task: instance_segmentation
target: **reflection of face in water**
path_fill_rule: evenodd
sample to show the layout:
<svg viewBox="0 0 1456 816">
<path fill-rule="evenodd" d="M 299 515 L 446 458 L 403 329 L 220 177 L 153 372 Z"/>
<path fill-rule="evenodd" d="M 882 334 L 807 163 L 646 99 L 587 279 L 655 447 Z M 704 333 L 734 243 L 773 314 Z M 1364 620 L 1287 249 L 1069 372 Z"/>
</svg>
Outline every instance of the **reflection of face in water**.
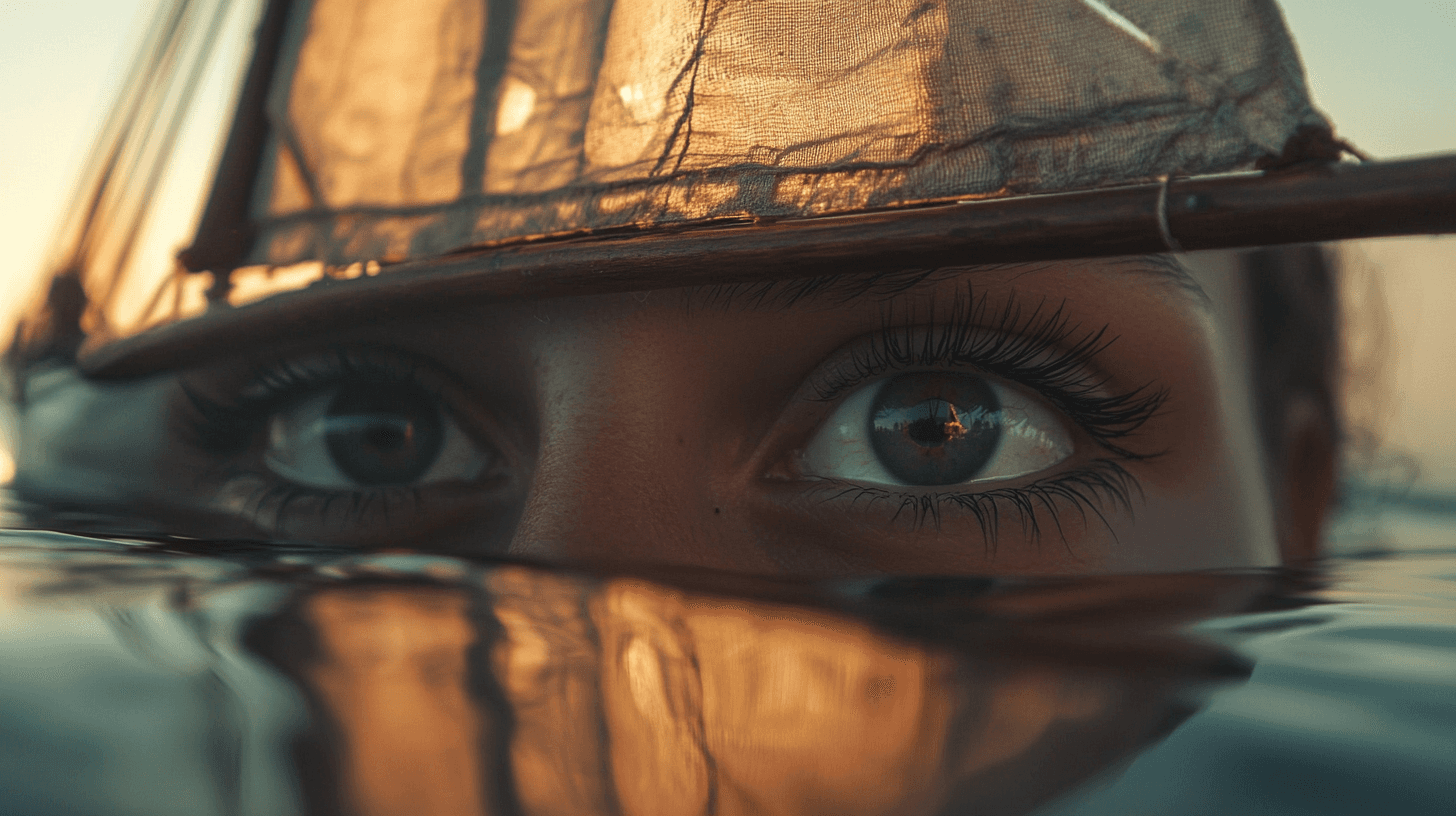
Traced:
<svg viewBox="0 0 1456 816">
<path fill-rule="evenodd" d="M 879 572 L 1089 573 L 1277 564 L 1274 511 L 1248 384 L 1248 323 L 1235 269 L 1227 259 L 1192 259 L 1188 269 L 1155 257 L 911 273 L 490 304 L 408 303 L 368 324 L 331 325 L 323 313 L 313 334 L 258 339 L 255 347 L 140 384 L 38 389 L 29 409 L 40 458 L 21 462 L 21 480 L 35 496 L 103 483 L 106 501 L 152 517 L 171 532 L 204 537 L 254 537 L 560 560 L 697 565 L 763 573 L 844 574 Z M 47 415 L 79 418 L 46 426 Z"/>
<path fill-rule="evenodd" d="M 1263 577 L 1205 576 L 1114 584 L 1029 586 L 987 592 L 981 585 L 942 584 L 938 599 L 859 601 L 860 618 L 782 601 L 749 600 L 680 589 L 636 578 L 597 580 L 518 568 L 487 571 L 482 585 L 342 584 L 302 594 L 284 614 L 256 629 L 251 637 L 311 694 L 316 721 L 312 752 L 327 759 L 302 779 L 315 800 L 338 800 L 347 812 L 382 813 L 989 813 L 1025 813 L 1166 733 L 1213 683 L 1246 676 L 1238 660 L 1169 634 L 1172 626 L 1266 589 Z M 306 627 L 310 649 L 272 650 L 269 639 Z M 885 624 L 935 632 L 931 640 L 886 635 Z M 1118 615 L 1130 600 L 1142 609 L 1134 623 Z"/>
</svg>

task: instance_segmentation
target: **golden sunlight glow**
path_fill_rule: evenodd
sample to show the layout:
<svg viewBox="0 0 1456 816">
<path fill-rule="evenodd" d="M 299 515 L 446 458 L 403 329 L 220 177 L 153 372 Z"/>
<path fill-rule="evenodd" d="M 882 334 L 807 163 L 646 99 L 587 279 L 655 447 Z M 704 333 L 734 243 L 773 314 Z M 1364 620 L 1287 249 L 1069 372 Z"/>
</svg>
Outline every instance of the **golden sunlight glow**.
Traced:
<svg viewBox="0 0 1456 816">
<path fill-rule="evenodd" d="M 507 135 L 517 133 L 524 128 L 535 108 L 536 94 L 532 87 L 511 76 L 506 80 L 498 108 L 496 130 L 499 135 Z"/>
<path fill-rule="evenodd" d="M 279 293 L 301 289 L 324 278 L 326 273 L 325 264 L 313 261 L 279 267 L 260 265 L 242 267 L 233 271 L 229 278 L 231 285 L 227 301 L 234 306 L 241 306 Z M 364 265 L 356 264 L 349 269 L 362 269 Z"/>
</svg>

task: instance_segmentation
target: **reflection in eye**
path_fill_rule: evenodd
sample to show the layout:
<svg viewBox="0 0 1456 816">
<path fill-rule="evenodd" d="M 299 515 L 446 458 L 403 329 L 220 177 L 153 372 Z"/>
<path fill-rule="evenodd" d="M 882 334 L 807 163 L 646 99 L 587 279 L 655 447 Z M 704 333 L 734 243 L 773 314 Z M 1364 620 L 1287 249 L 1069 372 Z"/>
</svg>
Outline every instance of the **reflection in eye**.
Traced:
<svg viewBox="0 0 1456 816">
<path fill-rule="evenodd" d="M 427 484 L 448 481 L 467 481 L 477 478 L 487 466 L 487 456 L 440 407 L 435 399 L 421 388 L 398 382 L 345 384 L 281 410 L 269 420 L 264 462 L 276 474 L 304 486 L 330 489 Z"/>
<path fill-rule="evenodd" d="M 806 475 L 870 483 L 906 486 L 932 486 L 1003 480 L 1040 472 L 1067 459 L 1074 452 L 1069 432 L 1051 408 L 1036 398 L 978 376 L 963 373 L 919 372 L 882 380 L 861 388 L 844 401 L 802 452 L 801 465 Z"/>
</svg>

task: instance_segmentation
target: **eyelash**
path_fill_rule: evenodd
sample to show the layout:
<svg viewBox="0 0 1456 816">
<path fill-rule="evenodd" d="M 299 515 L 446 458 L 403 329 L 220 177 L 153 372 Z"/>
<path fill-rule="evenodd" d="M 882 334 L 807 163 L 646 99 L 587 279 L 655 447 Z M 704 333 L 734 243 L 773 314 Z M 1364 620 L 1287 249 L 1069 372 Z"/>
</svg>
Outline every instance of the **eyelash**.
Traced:
<svg viewBox="0 0 1456 816">
<path fill-rule="evenodd" d="M 246 383 L 226 398 L 207 397 L 184 383 L 182 389 L 191 410 L 183 419 L 184 438 L 204 453 L 219 457 L 237 456 L 249 450 L 270 417 L 296 401 L 343 382 L 364 379 L 412 385 L 421 388 L 443 404 L 448 404 L 438 384 L 423 376 L 423 364 L 407 356 L 384 350 L 338 348 L 298 361 L 281 360 L 257 367 Z M 266 476 L 246 502 L 258 516 L 268 515 L 281 519 L 291 503 L 311 499 L 322 503 L 317 512 L 322 516 L 341 503 L 347 503 L 350 518 L 361 518 L 375 509 L 387 516 L 392 508 L 420 502 L 420 489 L 408 487 L 332 490 L 310 487 Z M 249 469 L 237 475 L 258 475 L 256 470 Z"/>
<path fill-rule="evenodd" d="M 255 368 L 251 378 L 229 398 L 219 399 L 206 396 L 183 384 L 183 391 L 193 412 L 185 428 L 192 443 L 206 452 L 216 454 L 237 454 L 248 448 L 269 416 L 295 401 L 346 381 L 378 381 L 412 385 L 423 389 L 443 404 L 448 403 L 438 385 L 421 376 L 422 364 L 408 357 L 382 350 L 337 348 L 299 361 L 278 361 Z"/>
<path fill-rule="evenodd" d="M 897 521 L 908 514 L 913 528 L 919 530 L 928 524 L 939 530 L 944 509 L 969 513 L 978 524 L 989 553 L 994 553 L 1001 525 L 1001 514 L 1007 507 L 1016 511 L 1018 521 L 1035 543 L 1042 539 L 1042 526 L 1038 511 L 1043 508 L 1050 513 L 1052 523 L 1064 543 L 1068 541 L 1055 505 L 1058 500 L 1069 501 L 1085 522 L 1090 511 L 1116 539 L 1115 531 L 1103 509 L 1104 505 L 1131 511 L 1133 494 L 1142 495 L 1136 478 L 1113 459 L 1100 458 L 1078 469 L 1018 488 L 998 488 L 969 492 L 906 493 L 826 478 L 823 489 L 834 492 L 823 501 L 849 500 L 852 505 L 860 502 L 893 504 L 895 508 L 890 520 Z"/>
<path fill-rule="evenodd" d="M 849 390 L 888 371 L 935 365 L 973 368 L 1031 388 L 1072 419 L 1102 448 L 1119 460 L 1137 461 L 1153 457 L 1159 453 L 1137 453 L 1120 444 L 1158 413 L 1168 397 L 1167 389 L 1145 385 L 1121 394 L 1102 395 L 1108 381 L 1091 375 L 1095 358 L 1118 339 L 1108 336 L 1108 327 L 1087 331 L 1069 321 L 1061 304 L 1048 312 L 1045 300 L 1027 313 L 1014 296 L 1002 308 L 995 312 L 968 288 L 953 301 L 950 320 L 923 327 L 886 311 L 881 331 L 870 338 L 869 346 L 855 352 L 845 365 L 827 372 L 811 384 L 819 401 L 832 401 Z"/>
<path fill-rule="evenodd" d="M 1093 374 L 1095 358 L 1116 341 L 1107 327 L 1085 331 L 1066 316 L 1063 305 L 1049 309 L 1045 300 L 1028 310 L 1013 296 L 995 312 L 968 287 L 952 303 L 950 319 L 927 326 L 917 325 L 913 315 L 884 314 L 881 330 L 843 364 L 824 373 L 810 384 L 818 400 L 828 402 L 887 372 L 935 365 L 976 369 L 1028 387 L 1059 409 L 1108 455 L 1068 472 L 1020 487 L 961 492 L 918 493 L 902 492 L 825 479 L 834 494 L 826 499 L 895 504 L 895 521 L 909 513 L 916 530 L 930 523 L 939 529 L 943 509 L 965 511 L 977 520 L 988 547 L 994 549 L 1003 508 L 1015 509 L 1023 528 L 1037 541 L 1043 531 L 1037 510 L 1045 508 L 1059 533 L 1063 533 L 1054 503 L 1068 500 L 1085 519 L 1090 511 L 1112 533 L 1103 506 L 1132 510 L 1132 495 L 1142 493 L 1137 480 L 1120 463 L 1154 458 L 1163 452 L 1136 452 L 1124 443 L 1159 412 L 1169 396 L 1167 389 L 1147 384 L 1127 392 L 1107 394 L 1108 379 Z"/>
</svg>

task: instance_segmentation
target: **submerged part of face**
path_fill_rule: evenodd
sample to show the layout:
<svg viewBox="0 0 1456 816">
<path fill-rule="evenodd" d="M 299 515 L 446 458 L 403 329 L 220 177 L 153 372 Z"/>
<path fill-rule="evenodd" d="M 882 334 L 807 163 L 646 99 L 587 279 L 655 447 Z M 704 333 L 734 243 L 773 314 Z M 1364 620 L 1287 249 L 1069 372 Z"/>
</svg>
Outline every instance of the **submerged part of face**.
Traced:
<svg viewBox="0 0 1456 816">
<path fill-rule="evenodd" d="M 835 575 L 888 572 L 1073 574 L 1258 566 L 1279 563 L 1278 530 L 1255 419 L 1246 310 L 1234 255 L 1188 256 L 1183 267 L 1162 258 L 1135 258 L 844 277 L 807 282 L 452 306 L 432 302 L 380 322 L 273 341 L 190 370 L 129 384 L 97 384 L 63 373 L 33 378 L 27 389 L 18 488 L 37 501 L 127 509 L 174 533 L 205 537 L 248 537 L 517 556 L 550 561 L 675 564 L 764 573 Z"/>
</svg>

